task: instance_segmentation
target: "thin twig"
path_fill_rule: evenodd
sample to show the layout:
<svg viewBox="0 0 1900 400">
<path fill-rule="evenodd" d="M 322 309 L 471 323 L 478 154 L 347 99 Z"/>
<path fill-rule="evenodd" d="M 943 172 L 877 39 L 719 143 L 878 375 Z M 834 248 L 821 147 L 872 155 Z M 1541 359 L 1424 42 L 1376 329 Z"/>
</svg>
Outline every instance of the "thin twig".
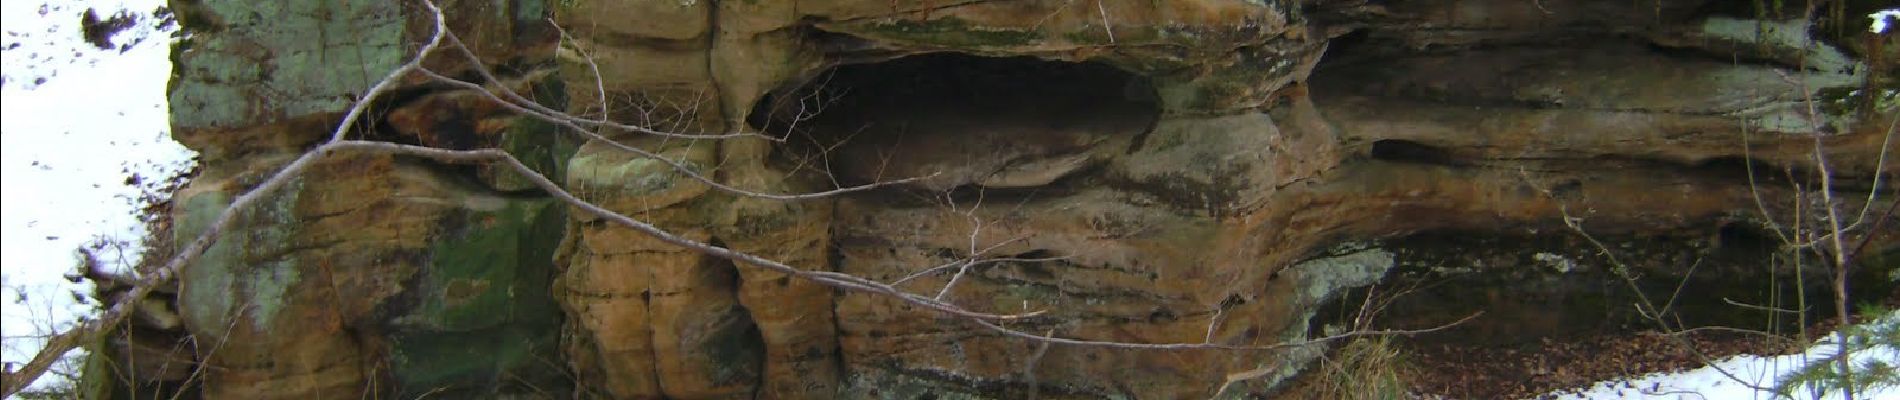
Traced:
<svg viewBox="0 0 1900 400">
<path fill-rule="evenodd" d="M 1006 328 L 987 321 L 970 319 L 976 324 L 1007 336 L 1056 344 L 1142 350 L 1272 350 L 1305 346 L 1362 336 L 1407 336 L 1435 332 L 1451 328 L 1481 316 L 1484 312 L 1478 311 L 1452 322 L 1424 329 L 1398 330 L 1358 330 L 1312 339 L 1301 340 L 1262 345 L 1231 345 L 1211 343 L 1162 343 L 1150 344 L 1062 338 L 1022 332 Z"/>
<path fill-rule="evenodd" d="M 665 164 L 677 173 L 721 191 L 741 196 L 786 201 L 817 199 L 929 179 L 937 175 L 880 181 L 867 184 L 818 192 L 795 194 L 766 193 L 742 189 L 727 185 L 696 171 L 694 167 L 680 161 L 665 157 L 641 148 L 610 139 L 581 126 L 570 119 L 556 115 L 543 113 L 497 98 L 483 86 L 450 78 L 425 69 L 420 72 L 448 85 L 488 93 L 491 98 L 507 109 L 564 127 L 568 131 L 610 146 L 618 150 L 630 152 L 644 158 L 655 160 Z M 674 134 L 665 137 L 687 139 L 718 139 L 757 136 L 750 134 L 720 135 L 698 135 Z"/>
</svg>

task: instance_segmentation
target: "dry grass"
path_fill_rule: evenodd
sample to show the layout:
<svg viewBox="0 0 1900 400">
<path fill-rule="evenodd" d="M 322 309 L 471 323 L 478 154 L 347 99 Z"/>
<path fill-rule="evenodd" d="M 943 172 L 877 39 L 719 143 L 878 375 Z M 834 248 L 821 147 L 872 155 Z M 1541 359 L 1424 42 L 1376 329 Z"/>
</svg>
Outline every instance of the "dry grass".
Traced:
<svg viewBox="0 0 1900 400">
<path fill-rule="evenodd" d="M 1347 342 L 1314 364 L 1311 370 L 1306 372 L 1276 397 L 1297 399 L 1360 400 L 1390 400 L 1416 398 L 1407 377 L 1414 375 L 1415 369 L 1393 338 L 1385 336 L 1371 336 L 1358 338 Z"/>
</svg>

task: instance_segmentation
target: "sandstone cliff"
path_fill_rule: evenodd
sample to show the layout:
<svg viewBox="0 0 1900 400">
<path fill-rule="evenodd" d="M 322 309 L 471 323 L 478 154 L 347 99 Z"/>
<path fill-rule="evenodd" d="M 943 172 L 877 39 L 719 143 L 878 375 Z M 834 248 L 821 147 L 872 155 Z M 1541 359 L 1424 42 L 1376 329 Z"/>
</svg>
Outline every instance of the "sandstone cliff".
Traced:
<svg viewBox="0 0 1900 400">
<path fill-rule="evenodd" d="M 1547 334 L 1621 315 L 1552 300 L 1605 279 L 1606 262 L 1564 229 L 1563 212 L 1632 254 L 1633 266 L 1661 282 L 1716 279 L 1687 270 L 1702 258 L 1726 276 L 1775 276 L 1758 266 L 1763 213 L 1788 216 L 1824 166 L 1846 210 L 1889 205 L 1895 111 L 1894 40 L 1843 32 L 1824 17 L 1705 1 L 1471 0 L 1030 0 L 1010 1 L 706 0 L 442 1 L 451 27 L 499 80 L 478 84 L 511 88 L 557 110 L 679 133 L 758 132 L 774 138 L 691 140 L 604 129 L 600 134 L 661 156 L 732 189 L 797 194 L 914 177 L 922 179 L 824 198 L 788 201 L 739 195 L 684 176 L 672 166 L 510 111 L 473 92 L 415 77 L 380 99 L 353 136 L 456 149 L 503 148 L 587 200 L 685 236 L 804 268 L 858 275 L 922 294 L 941 297 L 982 313 L 1046 312 L 1008 329 L 1100 342 L 1268 345 L 1310 337 L 1340 294 L 1409 269 L 1441 273 L 1455 265 L 1481 277 L 1384 315 L 1398 327 L 1423 328 L 1487 310 L 1454 336 L 1474 340 Z M 876 295 L 831 288 L 676 247 L 566 207 L 509 170 L 403 157 L 337 154 L 253 211 L 179 280 L 174 296 L 183 327 L 139 337 L 192 339 L 183 350 L 159 339 L 120 345 L 177 361 L 139 363 L 141 384 L 186 388 L 203 398 L 785 398 L 1191 398 L 1267 396 L 1324 349 L 1314 346 L 1260 350 L 1139 350 L 1030 342 Z M 373 81 L 411 57 L 434 25 L 430 15 L 409 2 L 177 0 L 172 4 L 190 35 L 178 48 L 171 100 L 175 137 L 203 154 L 203 171 L 176 200 L 177 238 L 191 238 L 233 198 L 324 136 Z M 424 66 L 459 79 L 479 79 L 470 62 L 440 54 Z M 1872 229 L 1870 260 L 1893 260 L 1900 234 Z"/>
</svg>

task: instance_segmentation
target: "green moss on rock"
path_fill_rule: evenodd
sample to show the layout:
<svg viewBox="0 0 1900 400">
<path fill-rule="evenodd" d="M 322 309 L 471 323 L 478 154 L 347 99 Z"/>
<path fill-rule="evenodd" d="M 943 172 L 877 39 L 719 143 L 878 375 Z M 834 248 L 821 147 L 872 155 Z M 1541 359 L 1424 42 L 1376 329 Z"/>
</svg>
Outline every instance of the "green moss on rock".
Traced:
<svg viewBox="0 0 1900 400">
<path fill-rule="evenodd" d="M 396 318 L 391 341 L 390 368 L 404 398 L 440 390 L 439 394 L 484 397 L 531 390 L 525 387 L 562 388 L 560 371 L 546 364 L 556 358 L 561 311 L 548 292 L 554 273 L 552 252 L 561 239 L 565 215 L 552 199 L 514 200 L 501 209 L 485 212 L 470 212 L 450 217 L 429 253 L 426 269 L 419 273 L 406 296 L 416 299 L 415 306 Z"/>
<path fill-rule="evenodd" d="M 929 20 L 885 20 L 857 26 L 868 35 L 892 40 L 954 48 L 976 48 L 1014 46 L 1031 44 L 1042 38 L 1038 33 L 1025 31 L 984 27 L 959 18 L 947 17 Z"/>
<path fill-rule="evenodd" d="M 567 162 L 576 152 L 580 146 L 580 141 L 559 131 L 558 127 L 541 120 L 527 117 L 516 117 L 499 145 L 501 149 L 513 155 L 531 169 L 547 177 L 557 177 L 566 176 Z M 484 174 L 488 183 L 497 190 L 511 191 L 532 189 L 535 185 L 524 176 L 502 166 L 490 166 Z"/>
<path fill-rule="evenodd" d="M 220 34 L 196 36 L 179 45 L 190 49 L 175 55 L 175 77 L 169 94 L 173 127 L 179 129 L 240 127 L 317 114 L 342 112 L 352 103 L 355 96 L 400 64 L 409 52 L 403 45 L 404 18 L 401 2 L 350 0 L 315 2 L 208 2 L 190 9 L 194 26 L 218 26 Z"/>
<path fill-rule="evenodd" d="M 194 327 L 223 327 L 232 325 L 230 319 L 248 316 L 253 329 L 268 332 L 278 311 L 284 308 L 290 289 L 300 281 L 296 263 L 282 254 L 292 243 L 294 234 L 301 226 L 293 217 L 292 209 L 297 201 L 300 184 L 294 180 L 275 195 L 264 199 L 254 207 L 243 211 L 235 225 L 226 229 L 223 236 L 200 257 L 197 263 L 180 271 L 180 279 L 191 283 L 180 292 L 178 302 L 183 317 Z M 221 192 L 205 192 L 190 196 L 180 201 L 185 213 L 176 228 L 174 246 L 182 248 L 198 237 L 224 212 L 232 200 L 228 194 Z"/>
</svg>

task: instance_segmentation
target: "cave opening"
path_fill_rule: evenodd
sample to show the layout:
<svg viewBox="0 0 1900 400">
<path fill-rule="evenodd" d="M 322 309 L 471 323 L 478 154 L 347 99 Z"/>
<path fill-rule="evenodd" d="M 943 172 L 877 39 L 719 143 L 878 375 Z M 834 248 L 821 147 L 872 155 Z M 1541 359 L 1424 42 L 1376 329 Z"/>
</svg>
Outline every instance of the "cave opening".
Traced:
<svg viewBox="0 0 1900 400">
<path fill-rule="evenodd" d="M 1442 165 L 1456 165 L 1458 160 L 1451 152 L 1446 149 L 1418 142 L 1398 139 L 1375 140 L 1370 146 L 1368 152 L 1369 157 L 1376 160 L 1405 163 L 1412 163 Z"/>
<path fill-rule="evenodd" d="M 1603 234 L 1588 239 L 1562 233 L 1495 233 L 1452 229 L 1423 231 L 1381 240 L 1379 248 L 1392 254 L 1392 268 L 1379 284 L 1343 291 L 1318 308 L 1307 333 L 1315 338 L 1344 328 L 1385 329 L 1429 329 L 1473 315 L 1477 316 L 1441 330 L 1406 336 L 1394 342 L 1417 365 L 1479 369 L 1477 374 L 1426 374 L 1413 383 L 1431 392 L 1544 379 L 1574 379 L 1536 368 L 1566 368 L 1576 374 L 1606 376 L 1626 362 L 1680 369 L 1700 366 L 1695 351 L 1717 359 L 1736 354 L 1784 351 L 1799 332 L 1826 332 L 1817 321 L 1833 315 L 1832 294 L 1818 260 L 1807 261 L 1806 279 L 1795 279 L 1795 271 L 1774 259 L 1811 256 L 1786 253 L 1773 233 L 1754 223 L 1733 221 L 1680 232 Z M 1851 278 L 1856 303 L 1891 298 L 1895 286 L 1883 276 L 1861 274 Z M 1620 363 L 1593 362 L 1601 357 L 1615 357 Z M 1659 311 L 1659 318 L 1638 307 Z M 1604 245 L 1600 252 L 1589 243 Z"/>
<path fill-rule="evenodd" d="M 786 170 L 820 173 L 842 186 L 929 175 L 912 185 L 929 189 L 1038 187 L 1085 169 L 1110 151 L 1121 151 L 1159 120 L 1160 108 L 1155 87 L 1145 78 L 1104 63 L 1051 61 L 1032 57 L 985 57 L 956 53 L 930 53 L 877 62 L 840 65 L 770 92 L 755 104 L 746 122 L 755 130 L 784 139 L 775 152 L 773 162 Z"/>
<path fill-rule="evenodd" d="M 1831 315 L 1828 281 L 1813 270 L 1798 289 L 1789 268 L 1768 262 L 1781 245 L 1770 233 L 1751 223 L 1731 222 L 1710 226 L 1710 230 L 1663 235 L 1605 234 L 1594 238 L 1614 250 L 1615 260 L 1592 250 L 1584 239 L 1561 234 L 1493 234 L 1463 230 L 1432 230 L 1384 240 L 1384 247 L 1395 255 L 1395 266 L 1377 288 L 1356 288 L 1320 308 L 1321 324 L 1339 324 L 1355 319 L 1369 291 L 1393 297 L 1378 316 L 1379 321 L 1403 329 L 1427 328 L 1480 311 L 1486 315 L 1442 332 L 1413 336 L 1410 341 L 1433 344 L 1477 344 L 1506 347 L 1537 343 L 1546 338 L 1569 342 L 1587 337 L 1625 334 L 1656 329 L 1654 323 L 1634 307 L 1646 297 L 1656 307 L 1668 307 L 1667 317 L 1676 329 L 1717 326 L 1787 332 L 1801 329 L 1794 319 L 1775 319 L 1761 307 L 1738 307 L 1737 303 L 1782 306 L 1804 300 L 1814 315 Z M 1864 295 L 1879 296 L 1893 286 L 1873 277 L 1854 281 Z M 1615 270 L 1625 268 L 1632 283 Z"/>
</svg>

